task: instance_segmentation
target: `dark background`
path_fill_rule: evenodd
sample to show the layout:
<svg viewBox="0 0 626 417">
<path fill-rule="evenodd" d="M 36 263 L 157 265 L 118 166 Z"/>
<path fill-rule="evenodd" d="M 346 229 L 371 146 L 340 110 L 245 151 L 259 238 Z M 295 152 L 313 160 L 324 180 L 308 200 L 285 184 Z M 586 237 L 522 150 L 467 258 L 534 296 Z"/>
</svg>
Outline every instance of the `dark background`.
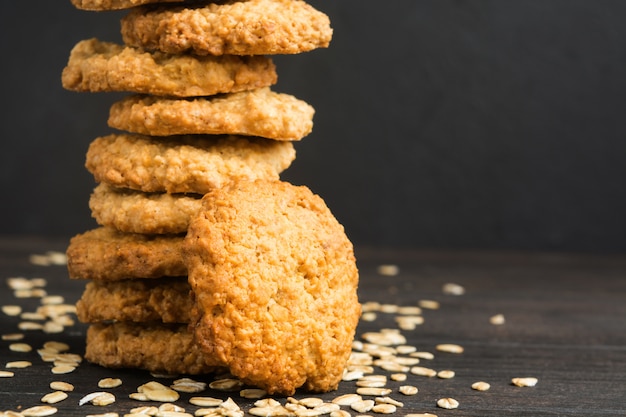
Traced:
<svg viewBox="0 0 626 417">
<path fill-rule="evenodd" d="M 297 55 L 276 57 L 280 82 L 273 89 L 295 95 L 316 107 L 314 132 L 296 145 L 298 156 L 282 179 L 306 185 L 324 198 L 355 244 L 431 248 L 548 250 L 557 251 L 620 252 L 626 251 L 626 2 L 622 0 L 503 0 L 481 1 L 428 0 L 378 1 L 364 0 L 309 1 L 330 16 L 335 33 L 330 48 Z M 111 131 L 106 125 L 109 106 L 122 96 L 108 93 L 74 93 L 63 90 L 59 77 L 73 46 L 82 39 L 93 37 L 119 42 L 119 19 L 125 12 L 87 12 L 74 9 L 68 0 L 6 1 L 0 14 L 3 97 L 0 128 L 1 234 L 73 235 L 95 227 L 87 205 L 94 181 L 84 167 L 84 156 L 91 139 Z"/>
</svg>

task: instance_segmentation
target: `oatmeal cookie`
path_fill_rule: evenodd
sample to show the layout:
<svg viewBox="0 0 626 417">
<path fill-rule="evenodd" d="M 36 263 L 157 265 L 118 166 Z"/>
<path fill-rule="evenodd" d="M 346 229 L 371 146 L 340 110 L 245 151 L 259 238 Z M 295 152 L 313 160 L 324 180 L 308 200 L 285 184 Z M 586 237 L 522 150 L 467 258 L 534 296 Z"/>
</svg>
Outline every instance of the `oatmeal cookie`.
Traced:
<svg viewBox="0 0 626 417">
<path fill-rule="evenodd" d="M 204 195 L 202 210 L 191 222 L 184 244 L 183 253 L 196 306 L 192 315 L 191 327 L 195 329 L 196 338 L 206 354 L 227 366 L 232 374 L 271 393 L 290 395 L 299 387 L 320 392 L 336 389 L 348 359 L 360 312 L 357 294 L 358 274 L 352 245 L 345 234 L 343 226 L 336 220 L 321 198 L 305 187 L 278 181 L 236 182 Z"/>
<path fill-rule="evenodd" d="M 80 41 L 72 50 L 69 60 L 62 73 L 62 84 L 65 89 L 81 92 L 100 92 L 123 91 L 164 96 L 181 97 L 208 96 L 223 93 L 236 92 L 271 86 L 277 82 L 276 68 L 271 59 L 263 56 L 243 56 L 226 55 L 218 57 L 210 56 L 201 57 L 192 55 L 171 55 L 158 52 L 149 52 L 108 42 L 104 42 L 94 39 Z"/>
<path fill-rule="evenodd" d="M 108 123 L 110 127 L 125 131 L 147 135 L 162 136 L 188 134 L 226 134 L 256 136 L 283 141 L 298 141 L 311 132 L 313 124 L 314 108 L 307 103 L 287 94 L 273 92 L 268 87 L 258 89 L 210 97 L 202 97 L 187 99 L 175 99 L 145 95 L 131 95 L 111 105 Z"/>
<path fill-rule="evenodd" d="M 71 0 L 71 3 L 78 9 L 94 11 L 115 10 L 119 10 L 147 4 L 158 3 L 180 3 L 186 0 Z"/>
<path fill-rule="evenodd" d="M 291 142 L 276 141 L 260 138 L 233 136 L 183 136 L 156 138 L 137 135 L 121 134 L 113 134 L 95 139 L 90 145 L 87 152 L 85 167 L 94 175 L 96 182 L 147 192 L 190 193 L 202 194 L 236 179 L 278 179 L 280 173 L 288 167 L 295 158 L 295 150 Z"/>
<path fill-rule="evenodd" d="M 301 0 L 258 0 L 232 1 L 185 6 L 153 7 L 137 7 L 122 19 L 121 30 L 123 41 L 127 45 L 176 54 L 190 51 L 198 55 L 250 55 L 295 54 L 329 46 L 332 36 L 332 30 L 328 16 Z"/>
<path fill-rule="evenodd" d="M 212 364 L 211 358 L 206 355 L 195 341 L 193 335 L 187 328 L 187 324 L 147 324 L 118 322 L 111 324 L 91 324 L 87 331 L 85 359 L 92 363 L 111 368 L 136 368 L 143 369 L 153 372 L 161 372 L 171 374 L 203 374 L 215 372 L 220 369 Z"/>
<path fill-rule="evenodd" d="M 78 319 L 84 323 L 93 323 L 109 321 L 132 322 L 189 323 L 192 300 L 190 293 L 190 287 L 187 281 L 187 277 L 170 277 L 147 280 L 143 279 L 130 279 L 115 281 L 92 281 L 87 284 L 81 297 L 76 304 L 77 314 Z"/>
<path fill-rule="evenodd" d="M 70 240 L 66 253 L 68 271 L 70 278 L 114 281 L 129 278 L 156 278 L 168 276 L 187 276 L 187 271 L 183 261 L 181 252 L 185 229 L 182 234 L 174 235 L 152 235 L 133 233 L 124 233 L 109 227 L 99 227 L 74 236 Z M 198 200 L 198 210 L 200 205 Z"/>
<path fill-rule="evenodd" d="M 113 187 L 103 183 L 95 187 L 89 199 L 89 205 L 92 215 L 99 225 L 113 228 L 125 233 L 162 235 L 185 233 L 191 218 L 199 211 L 201 206 L 200 195 L 190 194 L 146 193 L 138 191 Z"/>
</svg>

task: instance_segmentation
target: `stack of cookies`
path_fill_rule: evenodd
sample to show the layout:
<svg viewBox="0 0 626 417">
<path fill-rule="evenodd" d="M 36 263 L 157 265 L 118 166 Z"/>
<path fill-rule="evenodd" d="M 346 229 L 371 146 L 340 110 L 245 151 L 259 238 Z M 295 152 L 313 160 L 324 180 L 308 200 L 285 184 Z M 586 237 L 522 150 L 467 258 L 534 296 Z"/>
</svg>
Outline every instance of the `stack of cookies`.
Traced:
<svg viewBox="0 0 626 417">
<path fill-rule="evenodd" d="M 121 21 L 122 45 L 89 38 L 76 44 L 61 77 L 65 89 L 84 92 L 122 91 L 130 94 L 111 106 L 108 123 L 116 133 L 94 139 L 87 152 L 85 165 L 97 183 L 88 203 L 99 227 L 73 237 L 67 250 L 69 277 L 89 280 L 77 307 L 78 318 L 89 325 L 85 358 L 106 367 L 132 367 L 173 374 L 200 374 L 225 369 L 247 383 L 274 393 L 291 394 L 301 386 L 318 392 L 336 388 L 349 353 L 360 310 L 356 294 L 358 275 L 351 243 L 322 200 L 307 189 L 283 182 L 278 177 L 295 159 L 294 143 L 312 132 L 314 108 L 293 96 L 271 91 L 278 78 L 270 55 L 300 53 L 329 45 L 332 34 L 328 17 L 301 0 L 184 1 L 180 0 L 71 0 L 76 7 L 87 10 L 129 9 Z"/>
</svg>

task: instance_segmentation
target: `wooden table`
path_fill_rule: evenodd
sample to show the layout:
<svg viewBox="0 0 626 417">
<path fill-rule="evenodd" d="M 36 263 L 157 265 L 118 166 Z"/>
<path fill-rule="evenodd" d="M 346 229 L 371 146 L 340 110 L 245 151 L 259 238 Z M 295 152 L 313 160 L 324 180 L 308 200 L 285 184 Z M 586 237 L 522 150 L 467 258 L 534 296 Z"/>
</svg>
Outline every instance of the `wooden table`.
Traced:
<svg viewBox="0 0 626 417">
<path fill-rule="evenodd" d="M 408 345 L 434 354 L 434 360 L 422 360 L 419 365 L 436 370 L 454 370 L 456 375 L 451 379 L 415 375 L 409 371 L 405 382 L 388 380 L 389 396 L 405 405 L 393 414 L 429 413 L 443 416 L 626 416 L 626 256 L 607 256 L 481 252 L 431 252 L 427 251 L 356 248 L 361 276 L 360 299 L 369 308 L 376 302 L 380 307 L 373 321 L 361 321 L 356 338 L 360 341 L 365 333 L 398 328 L 397 317 L 406 312 L 394 306 L 416 306 L 422 299 L 439 301 L 439 309 L 422 309 L 423 323 L 410 330 L 400 330 Z M 76 387 L 67 399 L 54 405 L 60 416 L 80 416 L 116 411 L 121 417 L 132 408 L 148 404 L 129 399 L 128 395 L 143 383 L 156 379 L 146 372 L 137 370 L 109 370 L 83 362 L 72 374 L 52 375 L 51 364 L 41 360 L 36 352 L 47 340 L 62 341 L 70 345 L 71 352 L 83 354 L 85 325 L 78 323 L 59 333 L 47 334 L 40 330 L 27 330 L 22 341 L 34 347 L 32 352 L 14 352 L 8 348 L 12 341 L 0 340 L 0 370 L 12 370 L 15 376 L 0 379 L 0 411 L 19 410 L 38 405 L 43 395 L 50 392 L 49 383 L 55 380 L 68 381 Z M 39 266 L 29 262 L 29 255 L 65 250 L 66 239 L 0 238 L 1 305 L 21 305 L 24 311 L 34 311 L 41 302 L 38 298 L 17 298 L 4 281 L 8 277 L 47 278 L 47 294 L 64 296 L 66 303 L 74 303 L 80 296 L 84 282 L 69 279 L 64 266 Z M 124 381 L 122 386 L 108 390 L 116 395 L 117 401 L 110 406 L 77 405 L 84 395 L 98 390 L 97 381 L 105 377 L 119 377 Z M 233 398 L 243 410 L 248 410 L 254 401 L 240 398 L 238 392 L 227 393 L 209 390 L 199 394 L 183 394 L 177 403 L 191 413 L 198 409 L 187 402 L 191 395 Z M 0 334 L 17 333 L 20 318 L 0 313 Z M 329 401 L 341 394 L 356 392 L 355 382 L 342 382 L 339 391 L 316 396 Z M 514 377 L 537 377 L 538 383 L 533 387 L 517 387 L 510 382 Z M 458 344 L 465 349 L 461 354 L 436 351 L 436 346 L 443 343 Z M 438 398 L 454 398 L 460 403 L 457 409 L 449 410 L 437 407 Z M 461 295 L 446 294 L 442 289 L 446 283 L 456 283 L 466 291 Z M 6 362 L 28 360 L 33 366 L 17 369 L 5 369 Z M 398 392 L 400 385 L 414 385 L 420 390 L 416 395 L 407 396 Z M 379 265 L 396 265 L 397 275 L 382 275 L 378 270 Z M 477 381 L 487 381 L 492 387 L 487 391 L 472 390 L 471 385 Z M 505 324 L 493 325 L 489 319 L 498 313 L 504 316 Z M 393 373 L 375 367 L 375 373 L 389 376 Z M 306 393 L 297 393 L 296 398 L 312 396 Z M 360 413 L 343 407 L 354 416 Z M 158 379 L 168 384 L 172 379 Z M 283 404 L 286 398 L 275 398 Z"/>
</svg>

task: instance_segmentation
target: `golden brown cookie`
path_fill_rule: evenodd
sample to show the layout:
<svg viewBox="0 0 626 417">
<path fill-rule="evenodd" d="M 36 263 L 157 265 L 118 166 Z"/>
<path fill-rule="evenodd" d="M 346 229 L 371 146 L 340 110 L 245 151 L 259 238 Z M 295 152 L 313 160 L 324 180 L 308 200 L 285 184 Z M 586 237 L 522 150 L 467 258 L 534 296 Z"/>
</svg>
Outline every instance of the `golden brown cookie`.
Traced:
<svg viewBox="0 0 626 417">
<path fill-rule="evenodd" d="M 153 372 L 161 372 L 171 374 L 204 374 L 214 372 L 220 369 L 213 365 L 211 360 L 194 341 L 194 337 L 185 324 L 180 325 L 128 323 L 121 322 L 112 324 L 91 324 L 87 331 L 85 358 L 90 362 L 109 368 L 136 368 L 143 369 Z"/>
<path fill-rule="evenodd" d="M 357 294 L 358 274 L 352 245 L 345 234 L 343 226 L 336 220 L 321 198 L 305 187 L 278 181 L 236 182 L 208 193 L 203 199 L 203 210 L 192 220 L 184 245 L 184 256 L 197 309 L 192 315 L 192 326 L 206 354 L 227 366 L 232 374 L 271 393 L 291 395 L 299 387 L 314 391 L 328 391 L 337 388 L 348 359 L 360 312 Z"/>
<path fill-rule="evenodd" d="M 127 45 L 176 54 L 190 51 L 199 55 L 221 55 L 225 54 L 242 55 L 294 54 L 328 46 L 332 37 L 332 30 L 328 16 L 301 0 L 258 0 L 232 1 L 200 4 L 196 6 L 152 7 L 137 7 L 122 19 L 121 33 L 124 41 Z"/>
<path fill-rule="evenodd" d="M 185 0 L 71 0 L 72 4 L 78 9 L 95 11 L 116 10 L 125 9 L 141 5 L 156 3 L 180 3 Z"/>
<path fill-rule="evenodd" d="M 72 50 L 68 63 L 62 73 L 62 83 L 65 89 L 82 92 L 100 92 L 123 91 L 164 96 L 185 97 L 204 96 L 248 90 L 273 85 L 277 79 L 275 67 L 270 58 L 259 56 L 242 56 L 227 55 L 218 57 L 208 56 L 202 57 L 191 55 L 170 55 L 159 52 L 149 52 L 95 39 L 80 41 Z"/>
<path fill-rule="evenodd" d="M 190 220 L 199 210 L 201 206 L 200 195 L 190 194 L 146 193 L 138 191 L 113 187 L 103 183 L 96 186 L 90 197 L 89 204 L 92 216 L 99 225 L 117 229 L 121 232 L 139 234 L 185 234 Z"/>
<path fill-rule="evenodd" d="M 189 193 L 203 194 L 214 188 L 220 187 L 233 180 L 242 179 L 277 179 L 282 171 L 288 167 L 295 158 L 295 151 L 291 142 L 285 142 L 235 136 L 192 136 L 155 138 L 136 135 L 114 134 L 95 139 L 90 145 L 87 153 L 85 166 L 94 176 L 96 181 L 122 188 L 128 188 L 148 192 Z"/>
<path fill-rule="evenodd" d="M 181 323 L 189 323 L 192 300 L 190 293 L 190 287 L 187 281 L 187 277 L 170 277 L 155 279 L 130 279 L 115 281 L 92 281 L 87 284 L 83 293 L 76 305 L 78 319 L 84 323 L 93 323 L 109 321 Z"/>
<path fill-rule="evenodd" d="M 74 278 L 114 281 L 129 278 L 157 278 L 167 276 L 187 276 L 187 271 L 183 262 L 181 253 L 184 234 L 174 235 L 152 235 L 132 233 L 124 233 L 109 227 L 100 227 L 72 237 L 66 251 L 69 277 Z"/>
<path fill-rule="evenodd" d="M 297 141 L 310 133 L 313 126 L 314 109 L 309 104 L 290 95 L 273 92 L 268 87 L 253 90 L 216 96 L 187 99 L 174 99 L 145 95 L 131 95 L 111 105 L 108 123 L 110 127 L 129 132 L 157 136 L 192 134 L 211 134 L 218 135 L 225 134 L 254 136 L 283 141 Z"/>
</svg>

